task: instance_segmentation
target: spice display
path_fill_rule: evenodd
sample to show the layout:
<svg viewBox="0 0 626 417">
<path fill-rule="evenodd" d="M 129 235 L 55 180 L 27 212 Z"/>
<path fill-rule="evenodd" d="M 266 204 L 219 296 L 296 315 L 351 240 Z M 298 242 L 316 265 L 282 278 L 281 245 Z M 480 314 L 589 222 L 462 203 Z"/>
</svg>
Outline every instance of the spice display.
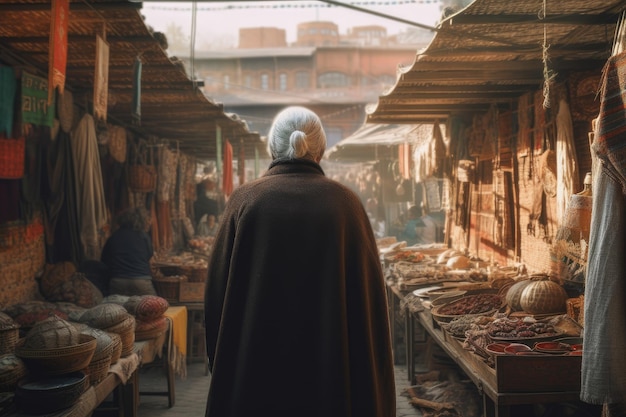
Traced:
<svg viewBox="0 0 626 417">
<path fill-rule="evenodd" d="M 448 315 L 477 314 L 484 313 L 499 308 L 502 304 L 502 298 L 496 294 L 474 294 L 476 295 L 465 296 L 460 299 L 440 307 L 438 311 L 439 314 Z"/>
<path fill-rule="evenodd" d="M 489 336 L 493 338 L 502 338 L 513 339 L 534 338 L 539 336 L 543 336 L 547 337 L 551 336 L 555 336 L 559 334 L 553 325 L 533 319 L 532 317 L 526 317 L 522 319 L 516 319 L 504 318 L 495 320 L 487 326 Z"/>
</svg>

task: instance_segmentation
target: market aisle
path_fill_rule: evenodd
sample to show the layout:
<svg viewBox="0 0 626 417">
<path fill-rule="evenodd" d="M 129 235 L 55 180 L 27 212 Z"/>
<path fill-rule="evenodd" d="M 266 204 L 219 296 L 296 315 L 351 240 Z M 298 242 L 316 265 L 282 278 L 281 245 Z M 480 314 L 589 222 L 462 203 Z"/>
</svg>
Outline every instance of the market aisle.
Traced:
<svg viewBox="0 0 626 417">
<path fill-rule="evenodd" d="M 204 375 L 204 369 L 201 363 L 193 363 L 188 366 L 186 379 L 176 378 L 176 399 L 174 408 L 167 408 L 167 396 L 141 396 L 138 411 L 138 417 L 200 417 L 204 415 L 208 388 L 209 377 Z M 399 365 L 395 367 L 397 399 L 397 417 L 422 417 L 421 412 L 409 404 L 407 397 L 402 396 L 402 391 L 408 384 L 405 366 Z M 140 391 L 165 391 L 166 383 L 165 377 L 161 372 L 160 368 L 140 369 Z"/>
</svg>

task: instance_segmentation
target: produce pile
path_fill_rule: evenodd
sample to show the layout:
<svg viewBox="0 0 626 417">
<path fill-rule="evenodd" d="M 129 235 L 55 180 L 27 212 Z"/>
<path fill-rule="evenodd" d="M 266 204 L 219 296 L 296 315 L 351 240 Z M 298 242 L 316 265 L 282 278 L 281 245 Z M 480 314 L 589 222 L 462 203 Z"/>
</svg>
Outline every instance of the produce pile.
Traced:
<svg viewBox="0 0 626 417">
<path fill-rule="evenodd" d="M 503 300 L 498 294 L 476 294 L 474 295 L 466 296 L 456 301 L 444 305 L 439 308 L 438 314 L 445 315 L 454 315 L 477 314 L 483 313 L 497 309 L 502 306 Z"/>
</svg>

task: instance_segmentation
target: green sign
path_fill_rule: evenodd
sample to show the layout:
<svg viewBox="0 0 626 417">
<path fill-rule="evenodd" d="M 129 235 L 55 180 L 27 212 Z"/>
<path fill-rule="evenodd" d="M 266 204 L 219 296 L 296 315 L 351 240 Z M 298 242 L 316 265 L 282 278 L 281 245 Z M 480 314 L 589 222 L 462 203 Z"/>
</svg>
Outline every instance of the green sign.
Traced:
<svg viewBox="0 0 626 417">
<path fill-rule="evenodd" d="M 22 122 L 32 124 L 52 127 L 55 111 L 54 102 L 48 104 L 48 82 L 46 79 L 22 72 L 22 92 L 21 96 L 22 116 Z"/>
</svg>

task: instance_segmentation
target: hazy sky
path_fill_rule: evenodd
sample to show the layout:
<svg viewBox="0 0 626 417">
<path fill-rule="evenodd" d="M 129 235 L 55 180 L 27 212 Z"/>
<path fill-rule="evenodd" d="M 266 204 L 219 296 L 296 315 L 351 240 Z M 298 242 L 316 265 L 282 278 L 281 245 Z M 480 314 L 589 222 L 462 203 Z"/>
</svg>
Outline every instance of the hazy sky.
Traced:
<svg viewBox="0 0 626 417">
<path fill-rule="evenodd" d="M 406 24 L 359 11 L 318 1 L 259 1 L 203 2 L 196 2 L 196 48 L 213 43 L 231 43 L 236 46 L 238 39 L 238 30 L 242 27 L 277 27 L 286 30 L 288 44 L 296 40 L 296 28 L 298 23 L 312 21 L 331 21 L 339 25 L 340 34 L 346 34 L 351 27 L 365 25 L 381 25 L 386 27 L 389 35 L 400 33 L 411 27 Z M 379 13 L 434 27 L 440 15 L 440 4 L 438 0 L 360 0 L 358 1 L 342 1 L 362 9 L 372 10 Z M 146 22 L 157 31 L 167 33 L 167 27 L 173 23 L 181 27 L 185 36 L 189 37 L 193 23 L 192 2 L 153 2 L 145 1 L 141 12 L 146 18 Z"/>
</svg>

